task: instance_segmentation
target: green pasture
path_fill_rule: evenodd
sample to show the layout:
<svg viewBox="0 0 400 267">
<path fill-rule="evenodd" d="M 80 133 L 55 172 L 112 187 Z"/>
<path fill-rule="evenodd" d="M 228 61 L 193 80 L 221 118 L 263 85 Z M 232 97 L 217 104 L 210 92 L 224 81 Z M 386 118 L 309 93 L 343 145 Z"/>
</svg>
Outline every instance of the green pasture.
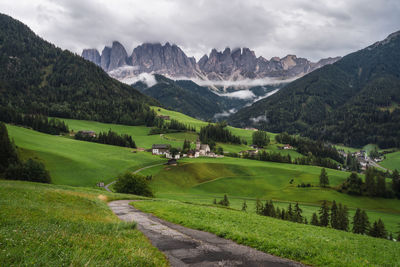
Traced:
<svg viewBox="0 0 400 267">
<path fill-rule="evenodd" d="M 268 253 L 302 262 L 314 266 L 397 266 L 400 261 L 400 257 L 398 253 L 400 249 L 400 243 L 387 240 L 354 234 L 327 228 L 295 223 L 258 215 L 251 213 L 233 210 L 224 208 L 190 204 L 173 201 L 140 201 L 133 204 L 143 211 L 151 213 L 163 219 L 189 227 L 214 233 L 219 236 L 233 240 L 241 244 L 247 245 Z"/>
<path fill-rule="evenodd" d="M 380 165 L 388 169 L 394 170 L 396 169 L 400 171 L 400 151 L 395 152 L 386 154 L 385 155 L 386 159 L 379 163 Z"/>
<path fill-rule="evenodd" d="M 115 199 L 137 199 L 138 197 L 131 195 L 114 194 L 93 189 L 79 188 L 64 186 L 49 185 L 26 182 L 0 180 L 0 266 L 7 266 L 162 266 L 169 266 L 165 256 L 161 252 L 151 245 L 147 238 L 136 228 L 134 223 L 126 223 L 119 220 L 108 207 L 106 202 Z"/>
<path fill-rule="evenodd" d="M 109 182 L 115 179 L 117 175 L 127 170 L 135 170 L 141 167 L 159 163 L 166 161 L 158 156 L 154 156 L 147 152 L 137 152 L 133 149 L 82 141 L 40 133 L 35 131 L 10 125 L 6 125 L 10 136 L 14 140 L 20 151 L 23 157 L 35 157 L 43 161 L 48 169 L 55 184 L 60 184 L 78 186 L 95 186 L 98 181 Z M 25 152 L 28 155 L 24 156 Z"/>
</svg>

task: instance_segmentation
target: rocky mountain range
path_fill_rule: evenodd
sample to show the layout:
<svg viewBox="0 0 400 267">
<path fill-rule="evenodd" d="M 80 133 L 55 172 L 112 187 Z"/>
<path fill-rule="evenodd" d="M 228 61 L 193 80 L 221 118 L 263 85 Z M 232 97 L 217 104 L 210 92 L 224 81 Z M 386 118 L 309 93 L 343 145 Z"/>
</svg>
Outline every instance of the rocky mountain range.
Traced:
<svg viewBox="0 0 400 267">
<path fill-rule="evenodd" d="M 143 73 L 152 73 L 161 74 L 173 78 L 187 78 L 191 79 L 195 78 L 203 80 L 218 81 L 236 81 L 246 79 L 262 79 L 268 77 L 283 79 L 288 79 L 302 76 L 322 66 L 336 62 L 340 57 L 322 59 L 318 62 L 314 63 L 304 58 L 299 58 L 294 55 L 288 55 L 282 58 L 274 57 L 268 60 L 261 56 L 256 57 L 255 52 L 247 48 L 239 48 L 232 50 L 228 48 L 220 52 L 214 48 L 209 55 L 204 55 L 197 63 L 195 57 L 188 57 L 181 48 L 174 44 L 167 43 L 163 45 L 159 43 L 145 43 L 136 47 L 133 51 L 131 55 L 127 54 L 126 50 L 121 43 L 114 41 L 111 47 L 106 46 L 103 50 L 101 54 L 95 49 L 84 49 L 82 53 L 82 57 L 100 66 L 113 77 L 122 80 Z"/>
</svg>

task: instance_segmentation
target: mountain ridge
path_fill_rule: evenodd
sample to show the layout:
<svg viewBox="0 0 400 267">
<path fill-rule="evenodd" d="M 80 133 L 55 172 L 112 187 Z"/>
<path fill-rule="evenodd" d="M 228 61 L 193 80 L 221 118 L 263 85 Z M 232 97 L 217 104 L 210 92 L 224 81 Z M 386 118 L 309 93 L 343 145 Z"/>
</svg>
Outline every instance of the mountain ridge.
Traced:
<svg viewBox="0 0 400 267">
<path fill-rule="evenodd" d="M 99 60 L 100 53 L 95 49 L 84 49 L 82 52 L 82 57 L 100 66 L 113 77 L 122 80 L 128 77 L 136 76 L 142 73 L 149 73 L 160 74 L 172 78 L 197 78 L 202 80 L 219 81 L 269 78 L 288 79 L 302 76 L 327 64 L 331 64 L 340 59 L 340 57 L 328 58 L 322 59 L 314 63 L 304 58 L 298 58 L 294 55 L 288 55 L 282 58 L 274 57 L 268 60 L 261 56 L 256 57 L 255 52 L 246 47 L 242 48 L 231 49 L 227 47 L 224 51 L 219 51 L 212 49 L 209 55 L 205 55 L 197 62 L 194 57 L 188 57 L 180 47 L 174 44 L 172 45 L 168 42 L 163 45 L 159 43 L 144 43 L 134 48 L 131 55 L 127 54 L 125 48 L 118 41 L 114 41 L 111 47 L 106 46 L 102 52 Z M 114 71 L 119 68 L 123 69 L 120 71 Z"/>
</svg>

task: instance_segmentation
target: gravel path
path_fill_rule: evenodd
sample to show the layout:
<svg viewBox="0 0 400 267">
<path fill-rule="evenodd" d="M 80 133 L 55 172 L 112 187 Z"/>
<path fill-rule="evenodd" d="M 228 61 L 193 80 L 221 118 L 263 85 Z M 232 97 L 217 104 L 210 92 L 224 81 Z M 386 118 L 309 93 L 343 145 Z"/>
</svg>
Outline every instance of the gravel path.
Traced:
<svg viewBox="0 0 400 267">
<path fill-rule="evenodd" d="M 129 222 L 135 221 L 139 230 L 143 232 L 148 237 L 152 244 L 164 253 L 169 259 L 171 266 L 235 266 L 305 266 L 299 263 L 261 252 L 247 246 L 239 245 L 232 241 L 218 237 L 210 233 L 191 229 L 162 220 L 152 215 L 140 211 L 128 204 L 133 200 L 120 200 L 107 203 L 112 210 L 121 220 Z"/>
</svg>

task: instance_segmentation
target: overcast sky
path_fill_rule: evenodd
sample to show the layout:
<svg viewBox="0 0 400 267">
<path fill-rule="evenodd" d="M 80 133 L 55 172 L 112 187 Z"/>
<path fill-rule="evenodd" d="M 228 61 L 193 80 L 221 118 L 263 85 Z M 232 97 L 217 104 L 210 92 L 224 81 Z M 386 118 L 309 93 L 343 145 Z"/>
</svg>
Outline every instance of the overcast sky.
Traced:
<svg viewBox="0 0 400 267">
<path fill-rule="evenodd" d="M 267 1 L 255 0 L 169 0 L 12 0 L 0 0 L 0 12 L 5 13 L 23 22 L 42 37 L 60 47 L 80 54 L 83 48 L 97 48 L 101 51 L 105 45 L 110 45 L 113 40 L 119 40 L 126 48 L 129 55 L 133 48 L 143 42 L 168 42 L 177 44 L 190 56 L 194 56 L 198 59 L 212 48 L 223 49 L 228 46 L 232 48 L 247 47 L 255 51 L 257 56 L 263 56 L 269 59 L 274 56 L 282 57 L 288 54 L 295 54 L 300 57 L 305 57 L 315 61 L 323 57 L 343 55 L 369 45 L 395 31 L 400 30 L 400 0 L 271 0 Z"/>
</svg>

